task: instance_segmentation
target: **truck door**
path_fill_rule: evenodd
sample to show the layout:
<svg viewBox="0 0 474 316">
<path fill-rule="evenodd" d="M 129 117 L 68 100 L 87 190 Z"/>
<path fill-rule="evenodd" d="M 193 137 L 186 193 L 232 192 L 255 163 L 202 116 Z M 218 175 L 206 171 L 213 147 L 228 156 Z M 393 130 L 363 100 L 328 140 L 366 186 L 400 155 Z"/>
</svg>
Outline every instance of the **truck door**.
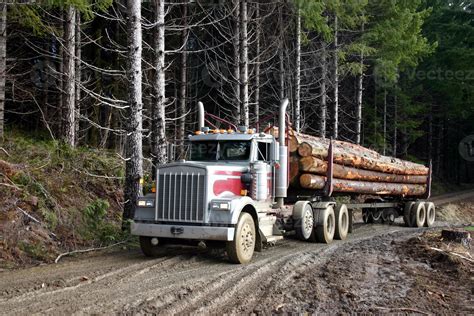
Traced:
<svg viewBox="0 0 474 316">
<path fill-rule="evenodd" d="M 269 194 L 272 198 L 273 196 L 273 182 L 274 184 L 273 177 L 274 177 L 272 164 L 271 163 L 271 142 L 265 141 L 257 141 L 257 157 L 256 161 L 259 161 L 264 162 L 267 166 L 267 179 L 268 183 L 267 185 L 269 190 Z"/>
</svg>

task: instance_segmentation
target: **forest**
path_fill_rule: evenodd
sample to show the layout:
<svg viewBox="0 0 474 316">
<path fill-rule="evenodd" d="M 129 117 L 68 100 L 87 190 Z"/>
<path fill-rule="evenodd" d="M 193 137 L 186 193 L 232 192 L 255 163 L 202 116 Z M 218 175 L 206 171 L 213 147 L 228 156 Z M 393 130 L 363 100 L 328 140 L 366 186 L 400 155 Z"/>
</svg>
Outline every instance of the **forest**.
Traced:
<svg viewBox="0 0 474 316">
<path fill-rule="evenodd" d="M 197 129 L 196 103 L 202 101 L 206 111 L 236 124 L 254 127 L 262 118 L 276 114 L 281 99 L 290 98 L 289 112 L 293 130 L 307 134 L 348 141 L 374 149 L 386 155 L 428 164 L 432 161 L 435 180 L 444 183 L 474 182 L 474 139 L 467 136 L 474 134 L 474 6 L 471 1 L 455 0 L 171 0 L 126 1 L 118 0 L 65 0 L 7 1 L 0 3 L 0 143 L 15 131 L 29 132 L 39 139 L 50 139 L 71 147 L 87 147 L 115 152 L 125 163 L 125 217 L 129 216 L 141 188 L 140 179 L 151 174 L 156 166 L 187 156 L 186 137 Z M 208 122 L 217 128 L 228 128 L 213 122 Z"/>
</svg>

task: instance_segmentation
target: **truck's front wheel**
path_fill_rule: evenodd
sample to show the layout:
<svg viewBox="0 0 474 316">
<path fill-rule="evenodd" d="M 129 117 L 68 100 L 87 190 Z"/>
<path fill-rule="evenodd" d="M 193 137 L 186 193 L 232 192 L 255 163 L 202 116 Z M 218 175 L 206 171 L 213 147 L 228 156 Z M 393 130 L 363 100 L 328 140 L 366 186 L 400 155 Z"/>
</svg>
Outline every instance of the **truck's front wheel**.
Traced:
<svg viewBox="0 0 474 316">
<path fill-rule="evenodd" d="M 226 247 L 227 253 L 231 262 L 241 264 L 250 262 L 253 255 L 256 241 L 256 235 L 255 224 L 253 219 L 251 215 L 247 213 L 241 213 L 236 227 L 233 241 L 228 241 Z"/>
<path fill-rule="evenodd" d="M 148 257 L 154 257 L 158 255 L 158 250 L 159 248 L 158 243 L 158 239 L 151 237 L 143 236 L 139 236 L 140 247 L 144 255 Z"/>
</svg>

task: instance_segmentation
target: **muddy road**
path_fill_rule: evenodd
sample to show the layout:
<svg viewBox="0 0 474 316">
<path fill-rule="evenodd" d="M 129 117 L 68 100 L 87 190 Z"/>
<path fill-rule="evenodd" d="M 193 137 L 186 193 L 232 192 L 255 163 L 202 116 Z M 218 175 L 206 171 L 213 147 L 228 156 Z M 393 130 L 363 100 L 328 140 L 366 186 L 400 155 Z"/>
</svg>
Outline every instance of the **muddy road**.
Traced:
<svg viewBox="0 0 474 316">
<path fill-rule="evenodd" d="M 180 246 L 165 247 L 159 257 L 152 259 L 145 258 L 138 249 L 102 253 L 64 260 L 55 265 L 48 265 L 0 273 L 0 310 L 2 314 L 61 314 L 121 313 L 134 314 L 157 313 L 161 314 L 182 313 L 219 313 L 326 312 L 381 312 L 386 311 L 409 312 L 427 312 L 452 311 L 472 313 L 471 282 L 469 275 L 459 282 L 460 274 L 441 273 L 426 260 L 418 260 L 404 250 L 411 242 L 427 229 L 405 228 L 399 223 L 395 225 L 364 225 L 356 222 L 354 231 L 345 242 L 336 241 L 329 245 L 306 243 L 289 239 L 284 240 L 256 254 L 250 265 L 234 265 L 227 262 L 223 251 L 202 249 Z M 461 196 L 468 204 L 474 203 L 474 192 Z M 429 291 L 423 277 L 431 282 Z M 436 222 L 437 226 L 450 225 L 445 222 Z M 441 300 L 437 295 L 444 295 Z"/>
</svg>

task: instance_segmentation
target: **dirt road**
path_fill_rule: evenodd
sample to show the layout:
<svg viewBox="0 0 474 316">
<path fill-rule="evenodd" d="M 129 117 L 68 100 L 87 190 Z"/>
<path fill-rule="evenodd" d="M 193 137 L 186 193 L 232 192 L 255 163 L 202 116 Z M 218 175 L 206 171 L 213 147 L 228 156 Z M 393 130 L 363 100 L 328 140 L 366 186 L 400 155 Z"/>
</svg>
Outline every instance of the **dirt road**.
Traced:
<svg viewBox="0 0 474 316">
<path fill-rule="evenodd" d="M 50 314 L 131 313 L 135 314 L 152 313 L 166 314 L 175 313 L 247 313 L 294 312 L 346 312 L 361 311 L 378 312 L 387 310 L 439 312 L 439 309 L 472 312 L 469 284 L 456 283 L 457 275 L 438 280 L 446 289 L 444 295 L 452 300 L 447 302 L 429 294 L 418 285 L 419 269 L 426 272 L 428 279 L 436 271 L 429 264 L 412 259 L 404 250 L 411 237 L 417 236 L 425 230 L 408 228 L 398 225 L 368 225 L 356 224 L 354 232 L 346 242 L 337 241 L 329 245 L 306 243 L 288 239 L 257 254 L 250 265 L 234 265 L 226 262 L 224 252 L 215 250 L 203 250 L 187 247 L 172 247 L 164 249 L 162 255 L 154 259 L 147 259 L 137 250 L 126 250 L 66 260 L 62 263 L 0 273 L 0 310 L 2 314 Z M 436 225 L 447 225 L 439 221 Z"/>
</svg>

